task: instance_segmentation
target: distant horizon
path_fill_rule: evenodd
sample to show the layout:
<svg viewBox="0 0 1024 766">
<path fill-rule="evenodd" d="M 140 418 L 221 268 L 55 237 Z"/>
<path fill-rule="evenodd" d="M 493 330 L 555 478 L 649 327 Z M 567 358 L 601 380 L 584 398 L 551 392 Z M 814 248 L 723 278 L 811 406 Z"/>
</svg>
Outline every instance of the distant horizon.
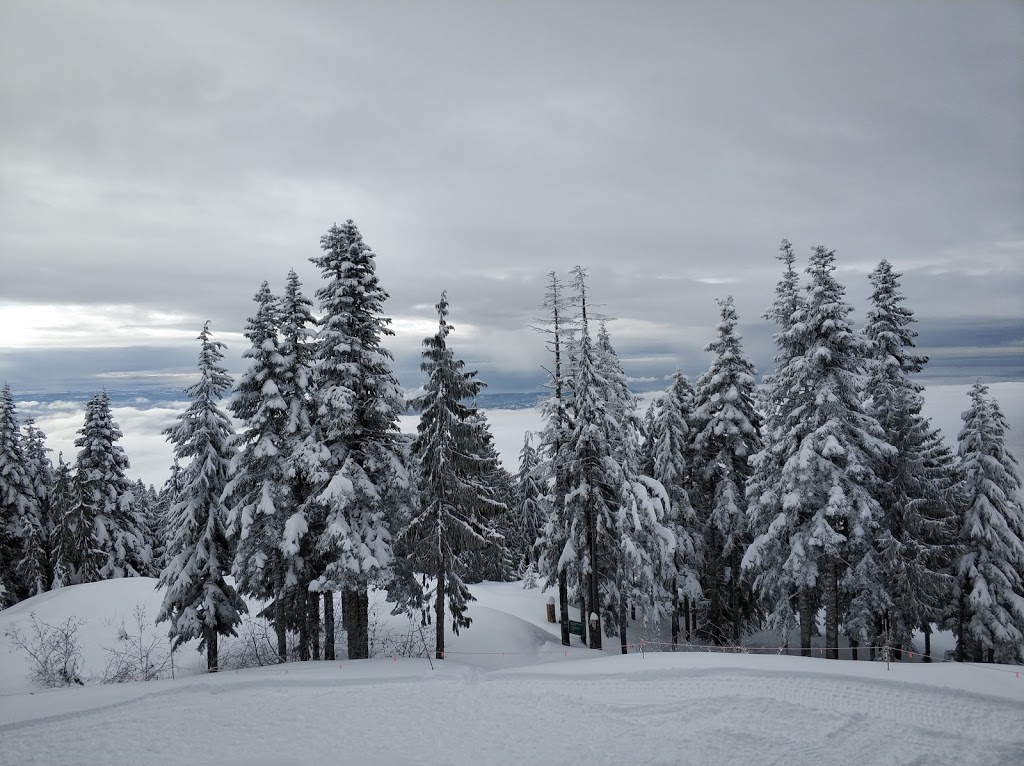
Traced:
<svg viewBox="0 0 1024 766">
<path fill-rule="evenodd" d="M 161 433 L 187 405 L 184 396 L 141 402 L 110 395 L 114 418 L 125 435 L 121 442 L 132 466 L 128 474 L 133 481 L 138 478 L 159 488 L 169 475 L 173 461 L 171 448 Z M 506 469 L 514 472 L 518 466 L 518 456 L 526 430 L 539 430 L 540 417 L 536 408 L 527 402 L 533 396 L 543 396 L 543 391 L 532 392 L 486 393 L 478 397 L 482 408 L 488 415 L 499 454 Z M 77 452 L 73 444 L 83 421 L 84 404 L 92 393 L 83 393 L 79 399 L 52 399 L 47 401 L 22 397 L 12 388 L 20 422 L 32 417 L 47 436 L 47 445 L 52 449 L 51 458 L 56 464 L 58 453 L 63 452 L 65 460 L 73 461 Z M 959 415 L 968 407 L 967 393 L 974 380 L 951 383 L 925 383 L 925 411 L 950 445 L 955 445 L 960 425 Z M 1024 461 L 1024 381 L 984 382 L 999 403 L 1010 427 L 1007 446 L 1020 461 Z M 417 414 L 407 411 L 402 417 L 403 430 L 414 431 Z M 660 388 L 653 388 L 645 392 L 636 392 L 641 401 L 641 411 L 646 408 L 646 403 Z"/>
</svg>

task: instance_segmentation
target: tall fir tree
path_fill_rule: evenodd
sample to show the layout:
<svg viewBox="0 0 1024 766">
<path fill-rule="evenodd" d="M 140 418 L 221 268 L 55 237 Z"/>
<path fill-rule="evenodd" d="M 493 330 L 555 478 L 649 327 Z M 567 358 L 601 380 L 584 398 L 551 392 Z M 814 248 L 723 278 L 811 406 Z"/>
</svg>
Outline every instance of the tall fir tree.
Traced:
<svg viewBox="0 0 1024 766">
<path fill-rule="evenodd" d="M 540 407 L 544 424 L 540 434 L 540 455 L 542 462 L 542 485 L 544 489 L 541 500 L 545 522 L 537 547 L 539 572 L 544 579 L 544 588 L 556 587 L 558 595 L 560 632 L 562 645 L 570 645 L 569 620 L 569 577 L 578 560 L 577 539 L 571 509 L 566 502 L 568 449 L 570 432 L 569 403 L 572 389 L 572 376 L 570 360 L 574 326 L 568 315 L 570 304 L 562 283 L 555 272 L 551 272 L 542 307 L 547 313 L 533 328 L 547 336 L 545 343 L 551 355 L 552 362 L 547 383 L 549 394 Z M 580 623 L 587 625 L 586 608 L 581 610 Z"/>
<path fill-rule="evenodd" d="M 329 559 L 319 586 L 328 590 L 341 590 L 350 659 L 369 657 L 369 584 L 387 572 L 393 560 L 393 519 L 410 489 L 398 419 L 404 407 L 400 386 L 392 370 L 392 357 L 382 343 L 391 334 L 390 319 L 382 313 L 389 294 L 381 287 L 376 271 L 376 257 L 351 219 L 341 226 L 334 225 L 321 239 L 323 254 L 310 260 L 318 267 L 327 283 L 316 292 L 321 312 L 316 373 L 317 402 L 316 423 L 320 438 L 330 453 L 327 469 L 329 479 L 318 500 L 326 506 L 325 529 L 318 543 Z"/>
<path fill-rule="evenodd" d="M 576 557 L 582 622 L 586 623 L 590 649 L 602 649 L 603 626 L 613 634 L 617 627 L 619 593 L 616 587 L 619 573 L 610 559 L 616 544 L 610 537 L 614 532 L 620 490 L 627 481 L 622 465 L 616 458 L 619 426 L 606 398 L 611 387 L 604 377 L 589 326 L 585 271 L 577 267 L 573 272 L 576 301 L 580 308 L 577 340 L 571 347 L 573 380 L 565 451 L 565 497 L 568 534 Z M 604 606 L 612 611 L 610 625 Z"/>
<path fill-rule="evenodd" d="M 930 624 L 940 621 L 951 597 L 952 578 L 950 572 L 956 528 L 958 490 L 957 475 L 950 459 L 935 459 L 942 440 L 922 413 L 922 386 L 911 378 L 922 370 L 928 358 L 914 353 L 914 314 L 903 305 L 905 298 L 900 292 L 899 276 L 886 259 L 869 275 L 873 289 L 865 335 L 871 345 L 867 392 L 869 409 L 897 451 L 874 468 L 879 480 L 875 493 L 882 509 L 872 551 L 892 602 L 882 614 L 860 613 L 851 608 L 849 634 L 851 641 L 868 640 L 878 645 L 881 619 L 885 619 L 888 643 L 896 647 L 909 649 L 914 630 L 921 628 L 928 634 Z"/>
<path fill-rule="evenodd" d="M 15 403 L 9 385 L 5 385 L 0 392 L 0 608 L 14 604 L 28 593 L 30 586 L 24 582 L 25 571 L 18 565 L 22 560 L 26 533 L 35 514 L 36 500 L 24 450 Z"/>
<path fill-rule="evenodd" d="M 782 508 L 748 548 L 743 564 L 760 571 L 759 583 L 773 613 L 786 610 L 792 594 L 820 590 L 826 614 L 826 657 L 838 659 L 839 628 L 848 599 L 857 598 L 863 603 L 880 604 L 886 602 L 885 583 L 865 564 L 871 560 L 870 544 L 881 513 L 874 493 L 878 480 L 873 470 L 880 460 L 895 453 L 875 419 L 865 409 L 861 396 L 867 342 L 853 329 L 849 316 L 853 308 L 845 301 L 845 289 L 834 277 L 835 253 L 821 246 L 815 248 L 807 270 L 809 277 L 805 305 L 793 315 L 784 343 L 804 352 L 787 360 L 787 368 L 775 373 L 787 388 L 780 396 L 786 403 L 775 439 L 781 467 L 773 491 L 766 502 L 764 485 L 756 484 L 751 502 L 769 505 L 777 498 Z M 857 562 L 857 580 L 841 590 L 849 562 Z"/>
<path fill-rule="evenodd" d="M 289 580 L 294 579 L 291 627 L 299 632 L 298 653 L 300 660 L 319 659 L 320 591 L 316 581 L 324 569 L 324 560 L 315 547 L 325 528 L 325 509 L 316 497 L 327 478 L 327 465 L 330 455 L 315 430 L 315 387 L 316 323 L 311 313 L 312 302 L 304 295 L 296 271 L 290 270 L 280 301 L 279 332 L 279 351 L 282 362 L 280 394 L 287 409 L 284 437 L 284 448 L 290 470 L 287 476 L 292 512 L 285 523 L 284 554 L 290 563 Z"/>
<path fill-rule="evenodd" d="M 63 460 L 63 453 L 59 453 L 58 462 L 54 474 L 54 481 L 51 502 L 51 517 L 53 521 L 53 527 L 51 535 L 51 548 L 53 552 L 53 573 L 51 589 L 73 584 L 75 580 L 74 564 L 78 550 L 77 539 L 80 533 L 79 518 L 75 513 L 75 491 L 77 484 L 73 472 L 73 466 Z"/>
<path fill-rule="evenodd" d="M 675 534 L 676 548 L 671 565 L 662 575 L 671 600 L 670 631 L 673 650 L 679 641 L 680 617 L 684 622 L 684 637 L 688 642 L 692 637 L 692 604 L 703 596 L 700 579 L 703 563 L 703 531 L 690 501 L 691 483 L 691 460 L 693 456 L 692 434 L 689 423 L 693 413 L 695 394 L 685 375 L 677 370 L 668 389 L 652 401 L 646 416 L 643 471 L 664 486 L 668 501 L 666 524 Z"/>
<path fill-rule="evenodd" d="M 453 326 L 448 323 L 447 293 L 443 293 L 437 307 L 439 323 L 437 334 L 423 341 L 421 369 L 427 376 L 424 394 L 414 402 L 421 414 L 411 452 L 417 466 L 419 497 L 408 526 L 401 534 L 401 548 L 410 555 L 404 564 L 407 586 L 405 608 L 421 608 L 433 602 L 436 635 L 435 654 L 437 659 L 444 659 L 446 623 L 449 617 L 454 634 L 471 625 L 471 619 L 466 615 L 467 605 L 473 598 L 464 580 L 467 552 L 498 542 L 481 509 L 485 505 L 499 506 L 489 479 L 495 469 L 495 461 L 482 439 L 481 431 L 475 422 L 476 409 L 471 404 L 483 386 L 475 371 L 465 371 L 465 363 L 456 357 L 448 342 Z M 415 573 L 424 573 L 434 577 L 433 592 L 417 591 L 419 581 Z"/>
<path fill-rule="evenodd" d="M 482 548 L 467 550 L 465 556 L 466 564 L 465 581 L 470 584 L 486 581 L 504 582 L 515 579 L 515 564 L 509 545 L 509 537 L 512 533 L 512 506 L 514 502 L 514 483 L 511 475 L 501 464 L 487 416 L 474 400 L 472 404 L 473 414 L 470 419 L 470 424 L 477 434 L 475 441 L 481 445 L 480 452 L 486 463 L 492 466 L 489 473 L 480 478 L 492 487 L 492 494 L 480 502 L 478 513 L 494 534 Z"/>
<path fill-rule="evenodd" d="M 628 615 L 635 614 L 638 605 L 643 611 L 643 620 L 650 624 L 659 622 L 667 613 L 666 605 L 672 598 L 666 587 L 672 578 L 677 542 L 673 529 L 664 522 L 670 521 L 671 502 L 664 487 L 650 476 L 641 473 L 640 454 L 643 426 L 637 414 L 636 398 L 629 388 L 625 372 L 612 344 L 606 321 L 601 321 L 595 344 L 596 362 L 605 385 L 604 396 L 611 419 L 617 426 L 609 431 L 613 457 L 623 480 L 614 503 L 614 527 L 608 531 L 610 540 L 609 562 L 616 572 L 611 584 L 611 595 L 605 595 L 606 629 L 610 637 L 613 625 L 618 635 L 621 651 L 626 654 L 628 642 Z"/>
<path fill-rule="evenodd" d="M 162 486 L 157 492 L 153 512 L 153 526 L 159 530 L 158 541 L 158 547 L 154 549 L 154 565 L 158 572 L 163 570 L 167 563 L 167 547 L 168 541 L 167 534 L 171 508 L 182 486 L 183 474 L 179 461 L 175 458 L 172 463 L 168 477 Z"/>
<path fill-rule="evenodd" d="M 969 394 L 971 405 L 962 415 L 963 427 L 958 437 L 960 462 L 965 476 L 965 502 L 959 537 L 964 550 L 958 561 L 954 597 L 958 612 L 954 627 L 958 639 L 957 658 L 991 662 L 1024 663 L 1024 517 L 1020 497 L 1021 488 L 1017 459 L 1005 447 L 1007 424 L 996 399 L 989 397 L 988 388 L 979 381 L 972 388 Z"/>
<path fill-rule="evenodd" d="M 271 602 L 267 609 L 275 628 L 279 663 L 287 661 L 287 637 L 292 592 L 296 582 L 293 556 L 285 556 L 285 524 L 293 510 L 289 478 L 291 470 L 286 432 L 289 412 L 281 391 L 287 387 L 277 331 L 280 320 L 280 305 L 266 281 L 254 296 L 256 314 L 248 320 L 244 335 L 251 344 L 242 356 L 252 361 L 237 384 L 229 408 L 244 425 L 238 444 L 239 452 L 232 462 L 231 477 L 225 488 L 225 498 L 229 504 L 228 530 L 235 542 L 235 555 L 232 569 L 239 592 Z"/>
<path fill-rule="evenodd" d="M 545 519 L 542 499 L 546 491 L 545 484 L 544 467 L 539 451 L 534 445 L 534 433 L 527 430 L 519 456 L 519 467 L 515 481 L 515 498 L 510 529 L 512 533 L 510 547 L 519 565 L 520 572 L 533 563 L 536 572 L 537 544 L 542 535 Z"/>
<path fill-rule="evenodd" d="M 76 487 L 72 512 L 78 520 L 76 526 L 83 539 L 76 545 L 75 559 L 71 564 L 74 582 L 81 582 L 141 575 L 147 571 L 152 555 L 137 516 L 131 486 L 126 474 L 130 464 L 125 452 L 118 442 L 123 435 L 112 415 L 109 398 L 105 391 L 100 391 L 86 404 L 85 421 L 74 444 L 79 448 L 75 469 Z"/>
<path fill-rule="evenodd" d="M 747 481 L 750 474 L 749 459 L 761 448 L 760 429 L 761 419 L 756 409 L 755 367 L 744 352 L 736 328 L 738 318 L 733 299 L 729 297 L 719 301 L 720 313 L 716 339 L 704 349 L 715 354 L 710 367 L 697 381 L 693 444 L 700 511 L 703 518 L 705 553 L 702 588 L 709 602 L 707 634 L 713 642 L 739 645 L 744 627 L 754 618 L 753 600 L 747 584 L 741 581 L 741 560 L 749 541 L 746 493 Z"/>
<path fill-rule="evenodd" d="M 776 349 L 773 372 L 765 377 L 760 397 L 764 419 L 762 429 L 762 449 L 750 458 L 752 472 L 747 482 L 748 522 L 752 539 L 757 542 L 744 553 L 743 567 L 753 575 L 754 590 L 763 607 L 767 609 L 767 623 L 786 636 L 799 623 L 801 654 L 810 657 L 812 636 L 815 631 L 820 592 L 811 578 L 796 575 L 785 563 L 789 555 L 787 526 L 805 522 L 784 508 L 784 499 L 778 479 L 790 454 L 798 445 L 791 437 L 794 410 L 801 405 L 801 390 L 796 379 L 797 361 L 805 355 L 808 339 L 805 334 L 794 332 L 794 325 L 801 321 L 806 306 L 796 265 L 796 255 L 791 243 L 784 238 L 777 258 L 783 265 L 783 272 L 775 290 L 775 300 L 762 317 L 776 325 L 778 331 L 772 336 Z"/>
<path fill-rule="evenodd" d="M 32 512 L 25 518 L 22 559 L 23 580 L 29 589 L 29 596 L 48 591 L 52 587 L 54 562 L 53 539 L 54 528 L 51 511 L 54 480 L 53 469 L 45 442 L 45 435 L 30 418 L 25 425 L 24 451 L 26 468 L 34 499 Z"/>
<path fill-rule="evenodd" d="M 222 498 L 228 479 L 232 460 L 236 453 L 234 432 L 230 420 L 220 407 L 220 402 L 231 389 L 232 381 L 222 364 L 224 344 L 211 339 L 210 323 L 206 322 L 198 338 L 201 345 L 198 363 L 200 379 L 185 390 L 190 405 L 164 433 L 173 445 L 175 460 L 188 461 L 168 521 L 167 564 L 160 574 L 158 588 L 166 589 L 156 622 L 170 621 L 169 635 L 175 648 L 197 637 L 200 651 L 206 650 L 208 672 L 218 671 L 218 636 L 236 636 L 235 627 L 247 609 L 243 600 L 225 578 L 231 567 L 229 546 L 225 527 L 227 511 Z"/>
</svg>

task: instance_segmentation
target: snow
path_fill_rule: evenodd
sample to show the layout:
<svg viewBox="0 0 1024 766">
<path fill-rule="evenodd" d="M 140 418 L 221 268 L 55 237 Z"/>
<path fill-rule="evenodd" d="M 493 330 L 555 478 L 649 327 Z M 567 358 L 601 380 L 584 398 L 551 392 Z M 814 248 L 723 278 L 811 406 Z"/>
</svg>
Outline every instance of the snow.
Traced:
<svg viewBox="0 0 1024 766">
<path fill-rule="evenodd" d="M 470 587 L 479 600 L 468 605 L 473 626 L 450 638 L 445 661 L 379 656 L 373 660 L 298 663 L 210 675 L 197 674 L 204 658 L 190 649 L 176 653 L 177 679 L 43 691 L 31 687 L 23 658 L 6 641 L 0 653 L 0 764 L 172 763 L 238 765 L 303 763 L 360 764 L 643 763 L 926 764 L 1024 763 L 1024 681 L 1008 666 L 830 661 L 819 659 L 757 654 L 598 652 L 558 644 L 557 626 L 544 622 L 549 594 L 514 583 L 484 583 Z M 102 646 L 115 638 L 111 617 L 126 619 L 139 602 L 155 613 L 160 597 L 151 580 L 139 578 L 76 586 L 49 592 L 0 613 L 0 631 L 27 620 L 30 611 L 51 623 L 71 614 L 88 617 L 82 635 L 86 664 L 102 662 Z M 382 604 L 375 619 L 394 620 Z"/>
</svg>

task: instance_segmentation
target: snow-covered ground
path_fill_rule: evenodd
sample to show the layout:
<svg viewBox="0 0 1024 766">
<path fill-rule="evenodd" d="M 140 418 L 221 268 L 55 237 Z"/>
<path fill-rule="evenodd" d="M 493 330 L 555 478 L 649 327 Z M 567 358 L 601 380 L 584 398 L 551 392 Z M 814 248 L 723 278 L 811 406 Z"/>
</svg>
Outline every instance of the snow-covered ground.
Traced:
<svg viewBox="0 0 1024 766">
<path fill-rule="evenodd" d="M 829 661 L 823 659 L 751 654 L 633 652 L 627 655 L 560 646 L 555 625 L 544 622 L 546 595 L 515 583 L 471 586 L 479 600 L 471 605 L 472 627 L 450 640 L 445 661 L 379 656 L 372 660 L 303 663 L 200 675 L 201 657 L 189 649 L 176 653 L 176 679 L 42 691 L 28 683 L 26 659 L 5 641 L 0 652 L 0 764 L 402 764 L 406 763 L 501 764 L 777 763 L 782 764 L 1024 764 L 1024 679 L 1007 666 Z M 84 675 L 100 673 L 123 618 L 130 633 L 137 604 L 154 614 L 160 598 L 150 579 L 77 586 L 49 593 L 0 612 L 0 632 L 28 624 L 30 612 L 51 624 L 73 615 L 87 619 L 81 630 Z M 389 622 L 386 605 L 377 605 L 377 621 Z"/>
</svg>

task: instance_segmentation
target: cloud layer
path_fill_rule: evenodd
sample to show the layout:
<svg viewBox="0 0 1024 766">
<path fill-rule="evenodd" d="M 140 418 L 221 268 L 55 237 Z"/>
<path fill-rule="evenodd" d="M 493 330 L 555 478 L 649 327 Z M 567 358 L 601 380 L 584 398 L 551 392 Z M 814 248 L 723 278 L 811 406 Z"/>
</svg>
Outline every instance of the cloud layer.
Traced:
<svg viewBox="0 0 1024 766">
<path fill-rule="evenodd" d="M 867 272 L 884 256 L 900 269 L 937 376 L 1022 377 L 1024 262 L 1024 10 L 1017 2 L 630 4 L 589 2 L 316 4 L 38 1 L 8 5 L 0 31 L 0 265 L 0 315 L 11 330 L 0 343 L 0 375 L 25 386 L 62 388 L 105 372 L 187 371 L 191 340 L 205 319 L 236 341 L 262 279 L 279 287 L 294 266 L 312 293 L 318 278 L 309 261 L 330 223 L 352 217 L 376 252 L 398 334 L 392 345 L 404 383 L 415 385 L 419 342 L 441 289 L 449 290 L 457 343 L 497 389 L 510 390 L 537 383 L 544 350 L 528 326 L 538 311 L 546 272 L 582 264 L 591 270 L 593 295 L 614 318 L 613 337 L 633 376 L 663 375 L 679 364 L 695 374 L 716 320 L 715 297 L 734 294 L 751 352 L 763 369 L 771 356 L 769 329 L 755 322 L 772 298 L 778 241 L 788 236 L 804 255 L 818 242 L 836 248 L 849 293 L 863 316 Z M 139 349 L 143 362 L 111 349 Z"/>
</svg>

